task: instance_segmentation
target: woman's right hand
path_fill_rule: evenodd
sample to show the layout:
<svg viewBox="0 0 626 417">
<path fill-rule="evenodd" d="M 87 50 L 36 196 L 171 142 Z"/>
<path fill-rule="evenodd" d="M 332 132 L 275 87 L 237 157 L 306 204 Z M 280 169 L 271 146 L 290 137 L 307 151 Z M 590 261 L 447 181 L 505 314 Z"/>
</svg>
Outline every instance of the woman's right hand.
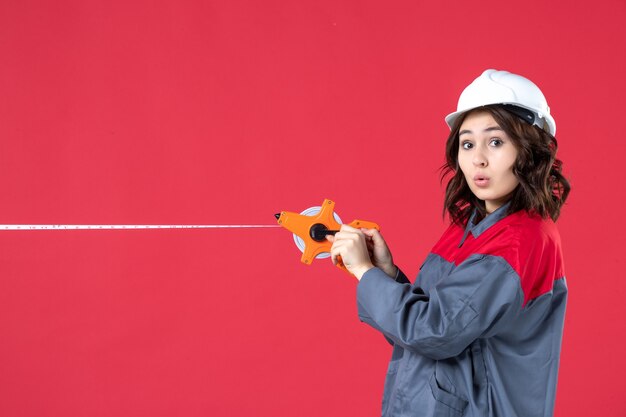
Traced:
<svg viewBox="0 0 626 417">
<path fill-rule="evenodd" d="M 375 229 L 361 229 L 365 235 L 371 262 L 377 267 L 382 270 L 388 275 L 394 279 L 397 273 L 397 268 L 394 264 L 392 255 L 385 241 L 379 231 Z"/>
</svg>

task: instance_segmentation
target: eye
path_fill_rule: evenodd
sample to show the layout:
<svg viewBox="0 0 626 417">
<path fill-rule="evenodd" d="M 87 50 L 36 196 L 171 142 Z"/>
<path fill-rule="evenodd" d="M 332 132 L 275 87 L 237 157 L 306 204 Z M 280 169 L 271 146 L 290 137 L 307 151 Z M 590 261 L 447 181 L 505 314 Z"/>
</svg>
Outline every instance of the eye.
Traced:
<svg viewBox="0 0 626 417">
<path fill-rule="evenodd" d="M 461 148 L 464 149 L 470 149 L 474 146 L 473 145 L 471 142 L 467 141 L 463 141 L 461 144 Z"/>
<path fill-rule="evenodd" d="M 500 139 L 498 138 L 494 138 L 489 142 L 490 146 L 498 147 L 502 145 L 503 143 L 504 142 Z"/>
</svg>

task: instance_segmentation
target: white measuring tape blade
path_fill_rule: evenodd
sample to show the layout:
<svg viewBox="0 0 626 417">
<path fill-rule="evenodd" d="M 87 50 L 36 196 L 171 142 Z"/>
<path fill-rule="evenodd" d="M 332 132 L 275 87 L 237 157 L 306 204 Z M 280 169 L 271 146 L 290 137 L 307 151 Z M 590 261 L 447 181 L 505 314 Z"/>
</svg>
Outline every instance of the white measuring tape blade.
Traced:
<svg viewBox="0 0 626 417">
<path fill-rule="evenodd" d="M 163 229 L 229 229 L 252 228 L 277 228 L 281 225 L 52 225 L 30 224 L 5 224 L 0 226 L 0 231 L 30 231 L 53 230 L 118 230 Z"/>
</svg>

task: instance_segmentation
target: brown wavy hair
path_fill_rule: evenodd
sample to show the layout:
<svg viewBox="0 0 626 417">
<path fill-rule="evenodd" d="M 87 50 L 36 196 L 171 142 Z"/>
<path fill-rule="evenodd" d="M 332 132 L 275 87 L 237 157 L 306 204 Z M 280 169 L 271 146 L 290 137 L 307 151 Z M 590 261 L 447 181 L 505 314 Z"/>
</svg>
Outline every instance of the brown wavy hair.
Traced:
<svg viewBox="0 0 626 417">
<path fill-rule="evenodd" d="M 447 213 L 452 221 L 464 226 L 475 208 L 482 219 L 487 215 L 484 201 L 480 200 L 472 193 L 458 164 L 459 140 L 459 131 L 461 125 L 469 113 L 481 111 L 489 113 L 497 123 L 512 140 L 518 152 L 518 156 L 513 168 L 513 172 L 519 182 L 510 199 L 509 214 L 522 210 L 539 215 L 544 218 L 551 217 L 555 222 L 559 216 L 560 210 L 570 192 L 570 183 L 562 174 L 562 162 L 556 158 L 557 146 L 557 139 L 548 132 L 536 126 L 531 125 L 507 110 L 501 105 L 489 105 L 467 112 L 455 121 L 446 143 L 446 162 L 441 169 L 441 182 L 449 178 L 446 187 L 443 215 Z"/>
</svg>

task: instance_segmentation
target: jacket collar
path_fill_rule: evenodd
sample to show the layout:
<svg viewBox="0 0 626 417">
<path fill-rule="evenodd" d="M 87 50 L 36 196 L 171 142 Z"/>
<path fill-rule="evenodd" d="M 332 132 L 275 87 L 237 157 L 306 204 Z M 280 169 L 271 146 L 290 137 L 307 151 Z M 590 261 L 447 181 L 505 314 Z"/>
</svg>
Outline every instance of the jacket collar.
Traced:
<svg viewBox="0 0 626 417">
<path fill-rule="evenodd" d="M 500 220 L 506 217 L 508 208 L 510 206 L 510 202 L 508 202 L 503 205 L 477 223 L 474 222 L 477 216 L 477 212 L 478 211 L 474 210 L 467 224 L 464 235 L 459 244 L 459 247 L 461 247 L 466 239 L 469 233 L 471 232 L 474 238 L 478 238 L 481 234 Z"/>
</svg>

